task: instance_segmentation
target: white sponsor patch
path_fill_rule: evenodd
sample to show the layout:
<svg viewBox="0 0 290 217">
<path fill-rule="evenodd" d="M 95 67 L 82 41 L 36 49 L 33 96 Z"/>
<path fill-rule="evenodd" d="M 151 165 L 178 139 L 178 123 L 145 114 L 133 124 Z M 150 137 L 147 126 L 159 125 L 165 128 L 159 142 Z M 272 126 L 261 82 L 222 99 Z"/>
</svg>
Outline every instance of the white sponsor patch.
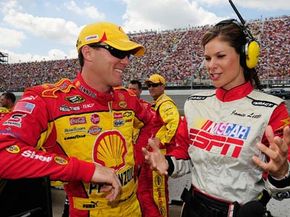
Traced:
<svg viewBox="0 0 290 217">
<path fill-rule="evenodd" d="M 24 157 L 33 159 L 38 160 L 45 162 L 50 162 L 52 159 L 52 157 L 49 157 L 38 154 L 34 151 L 29 150 L 25 150 L 21 155 Z"/>
</svg>

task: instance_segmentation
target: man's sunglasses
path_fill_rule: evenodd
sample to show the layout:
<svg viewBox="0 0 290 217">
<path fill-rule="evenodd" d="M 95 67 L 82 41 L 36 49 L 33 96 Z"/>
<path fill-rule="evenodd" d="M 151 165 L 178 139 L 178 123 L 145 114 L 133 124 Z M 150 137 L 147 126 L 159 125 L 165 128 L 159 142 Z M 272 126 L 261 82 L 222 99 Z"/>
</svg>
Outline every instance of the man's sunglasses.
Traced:
<svg viewBox="0 0 290 217">
<path fill-rule="evenodd" d="M 106 44 L 107 45 L 101 44 L 92 44 L 88 46 L 91 46 L 89 47 L 96 48 L 103 48 L 110 52 L 111 55 L 119 59 L 125 59 L 123 58 L 127 57 L 129 58 L 132 53 L 131 52 L 133 51 L 122 51 L 112 47 L 111 46 Z"/>
<path fill-rule="evenodd" d="M 161 83 L 148 83 L 147 86 L 148 88 L 152 87 L 156 87 L 162 85 Z"/>
</svg>

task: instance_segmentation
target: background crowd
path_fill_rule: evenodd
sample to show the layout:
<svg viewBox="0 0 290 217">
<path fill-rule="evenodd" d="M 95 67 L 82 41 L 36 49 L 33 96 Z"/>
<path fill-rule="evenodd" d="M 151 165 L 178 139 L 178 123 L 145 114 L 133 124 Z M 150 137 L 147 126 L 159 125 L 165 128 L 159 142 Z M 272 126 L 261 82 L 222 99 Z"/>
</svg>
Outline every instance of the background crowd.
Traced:
<svg viewBox="0 0 290 217">
<path fill-rule="evenodd" d="M 202 49 L 200 43 L 200 38 L 210 26 L 202 26 L 198 27 L 190 27 L 182 29 L 169 30 L 165 31 L 149 31 L 131 34 L 129 35 L 133 40 L 143 44 L 146 48 L 146 52 L 143 58 L 133 58 L 130 67 L 126 70 L 123 80 L 128 82 L 133 79 L 138 79 L 143 81 L 151 74 L 157 71 L 167 79 L 167 86 L 189 86 L 193 84 L 210 84 L 202 62 L 203 56 Z M 290 25 L 290 16 L 279 17 L 255 20 L 249 21 L 250 28 L 255 36 L 261 42 L 261 56 L 258 68 L 259 76 L 264 84 L 271 84 L 278 81 L 281 84 L 289 82 L 290 78 L 290 69 L 289 65 L 290 53 L 290 36 L 288 33 Z M 62 60 L 6 64 L 0 64 L 0 91 L 10 90 L 11 91 L 22 91 L 27 87 L 43 83 L 54 83 L 63 77 L 74 78 L 79 69 L 79 65 L 76 59 L 66 59 Z"/>
</svg>

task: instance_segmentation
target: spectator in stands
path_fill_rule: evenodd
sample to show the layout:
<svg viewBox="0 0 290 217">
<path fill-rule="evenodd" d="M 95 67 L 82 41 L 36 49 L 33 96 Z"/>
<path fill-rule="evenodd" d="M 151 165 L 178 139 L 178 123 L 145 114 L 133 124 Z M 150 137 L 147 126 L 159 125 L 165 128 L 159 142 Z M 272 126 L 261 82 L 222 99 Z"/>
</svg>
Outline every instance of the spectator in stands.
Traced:
<svg viewBox="0 0 290 217">
<path fill-rule="evenodd" d="M 52 179 L 67 182 L 64 187 L 70 202 L 70 217 L 109 216 L 142 216 L 136 194 L 137 182 L 135 178 L 134 161 L 132 138 L 133 126 L 137 121 L 146 124 L 150 123 L 153 116 L 144 110 L 136 96 L 124 88 L 115 88 L 122 84 L 122 73 L 130 62 L 129 55 L 141 56 L 144 52 L 143 46 L 130 40 L 120 26 L 106 22 L 100 22 L 87 25 L 81 30 L 77 42 L 77 48 L 81 70 L 74 81 L 63 79 L 54 84 L 41 85 L 27 89 L 5 121 L 0 123 L 0 179 L 12 179 L 48 176 Z M 38 151 L 39 147 L 45 151 Z"/>
<path fill-rule="evenodd" d="M 185 201 L 182 214 L 183 217 L 212 217 L 217 216 L 221 217 L 234 216 L 265 216 L 266 204 L 269 199 L 269 193 L 264 191 L 266 181 L 266 189 L 275 197 L 281 199 L 288 196 L 280 192 L 290 192 L 290 178 L 288 158 L 288 147 L 290 143 L 290 120 L 285 103 L 279 98 L 254 89 L 260 85 L 256 70 L 249 65 L 247 58 L 256 58 L 255 53 L 246 53 L 247 49 L 249 36 L 242 25 L 235 20 L 225 20 L 210 28 L 202 38 L 205 66 L 216 90 L 209 90 L 194 94 L 189 97 L 184 106 L 185 117 L 178 130 L 176 137 L 177 147 L 165 156 L 160 151 L 158 139 L 150 139 L 151 152 L 143 148 L 145 158 L 150 164 L 152 168 L 157 170 L 162 174 L 167 174 L 173 177 L 181 176 L 186 173 L 191 173 L 192 183 L 191 188 L 183 194 Z M 267 181 L 262 178 L 268 174 Z"/>
<path fill-rule="evenodd" d="M 123 72 L 123 81 L 129 81 L 132 75 L 139 78 L 142 83 L 157 67 L 160 73 L 166 77 L 167 82 L 167 86 L 188 86 L 192 83 L 210 85 L 210 80 L 204 68 L 200 68 L 203 56 L 202 48 L 200 45 L 199 40 L 210 25 L 155 32 L 146 32 L 130 35 L 133 40 L 146 45 L 146 53 L 143 58 L 133 59 L 131 65 Z M 264 71 L 259 75 L 262 83 L 277 84 L 285 83 L 290 84 L 289 50 L 289 46 L 284 46 L 290 44 L 290 38 L 288 33 L 290 16 L 285 16 L 268 19 L 258 20 L 246 20 L 252 30 L 256 30 L 252 33 L 260 39 L 261 47 L 261 58 L 259 64 L 259 71 Z M 16 91 L 21 91 L 30 86 L 45 83 L 52 83 L 57 81 L 64 77 L 73 79 L 76 72 L 79 71 L 78 59 L 64 59 L 64 60 L 32 62 L 8 64 L 0 64 L 0 90 L 4 90 L 8 89 Z"/>
<path fill-rule="evenodd" d="M 146 84 L 149 90 L 150 95 L 154 99 L 154 103 L 152 107 L 155 111 L 161 125 L 157 131 L 155 135 L 160 141 L 159 147 L 162 153 L 165 154 L 174 148 L 175 141 L 174 139 L 177 128 L 179 124 L 179 114 L 178 109 L 174 102 L 170 97 L 165 94 L 165 88 L 166 82 L 164 77 L 159 74 L 153 74 L 146 80 Z M 169 215 L 168 204 L 169 200 L 168 189 L 168 180 L 166 176 L 158 174 L 157 172 L 151 170 L 148 164 L 142 164 L 141 170 L 139 178 L 138 191 L 138 196 L 142 210 L 143 217 L 168 217 Z"/>
</svg>

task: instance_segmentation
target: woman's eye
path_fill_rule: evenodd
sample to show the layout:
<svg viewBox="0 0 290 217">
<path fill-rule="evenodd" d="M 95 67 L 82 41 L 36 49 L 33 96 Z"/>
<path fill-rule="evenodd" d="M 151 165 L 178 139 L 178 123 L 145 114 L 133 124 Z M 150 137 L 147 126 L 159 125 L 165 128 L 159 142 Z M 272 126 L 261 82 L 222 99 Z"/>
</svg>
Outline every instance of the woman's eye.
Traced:
<svg viewBox="0 0 290 217">
<path fill-rule="evenodd" d="M 218 58 L 222 58 L 226 56 L 224 55 L 218 55 Z"/>
</svg>

